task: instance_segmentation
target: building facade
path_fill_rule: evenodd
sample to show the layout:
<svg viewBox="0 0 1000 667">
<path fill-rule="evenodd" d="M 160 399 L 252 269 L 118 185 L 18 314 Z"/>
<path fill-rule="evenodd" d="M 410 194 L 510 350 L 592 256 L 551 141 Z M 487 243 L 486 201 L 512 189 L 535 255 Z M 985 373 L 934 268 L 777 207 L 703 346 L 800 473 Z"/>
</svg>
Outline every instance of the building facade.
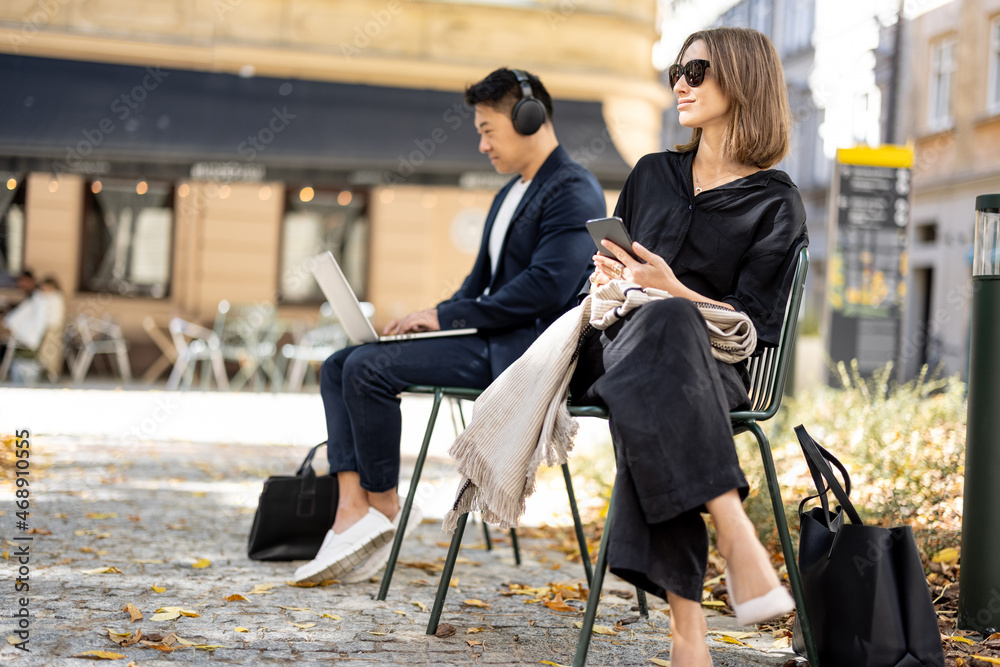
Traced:
<svg viewBox="0 0 1000 667">
<path fill-rule="evenodd" d="M 898 111 L 894 121 L 902 135 L 912 142 L 915 151 L 912 184 L 909 277 L 901 348 L 903 369 L 907 378 L 916 375 L 924 364 L 967 379 L 972 257 L 976 195 L 1000 192 L 1000 2 L 993 0 L 953 0 L 904 22 Z"/>
<path fill-rule="evenodd" d="M 525 3 L 500 0 L 465 3 L 423 0 L 336 1 L 332 0 L 101 0 L 13 0 L 0 7 L 0 195 L 0 274 L 8 277 L 24 267 L 59 278 L 70 313 L 108 314 L 121 322 L 137 356 L 148 342 L 141 323 L 149 315 L 162 327 L 173 315 L 210 322 L 220 301 L 279 303 L 282 317 L 315 319 L 320 297 L 304 261 L 324 249 L 335 252 L 360 296 L 376 304 L 376 324 L 449 296 L 471 265 L 492 195 L 504 182 L 477 151 L 477 137 L 460 90 L 499 66 L 521 67 L 541 76 L 555 99 L 555 131 L 568 152 L 598 175 L 612 203 L 633 161 L 658 147 L 665 94 L 649 55 L 658 37 L 656 1 L 560 0 Z"/>
</svg>

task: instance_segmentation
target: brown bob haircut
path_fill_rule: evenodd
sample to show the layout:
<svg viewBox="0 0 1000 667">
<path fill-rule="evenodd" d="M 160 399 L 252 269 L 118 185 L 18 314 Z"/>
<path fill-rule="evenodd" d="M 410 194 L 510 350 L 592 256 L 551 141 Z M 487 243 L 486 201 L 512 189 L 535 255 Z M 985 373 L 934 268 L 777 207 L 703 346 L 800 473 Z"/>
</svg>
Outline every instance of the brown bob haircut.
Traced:
<svg viewBox="0 0 1000 667">
<path fill-rule="evenodd" d="M 753 29 L 723 27 L 694 32 L 685 41 L 675 61 L 680 65 L 684 54 L 694 41 L 702 40 L 707 48 L 711 70 L 730 105 L 731 117 L 723 138 L 724 156 L 740 164 L 768 168 L 779 162 L 788 153 L 791 121 L 789 106 L 781 62 L 771 41 L 762 33 Z M 689 143 L 676 145 L 676 150 L 683 152 L 696 150 L 702 135 L 702 128 L 695 128 Z"/>
</svg>

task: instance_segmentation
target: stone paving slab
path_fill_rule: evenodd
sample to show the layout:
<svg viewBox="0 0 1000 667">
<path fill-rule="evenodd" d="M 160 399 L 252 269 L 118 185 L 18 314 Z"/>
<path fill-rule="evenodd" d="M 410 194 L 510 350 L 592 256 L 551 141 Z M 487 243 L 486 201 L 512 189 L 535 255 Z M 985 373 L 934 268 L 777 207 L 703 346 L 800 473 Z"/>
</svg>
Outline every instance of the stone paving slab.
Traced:
<svg viewBox="0 0 1000 667">
<path fill-rule="evenodd" d="M 39 437 L 32 440 L 30 478 L 30 535 L 16 529 L 15 487 L 9 474 L 0 483 L 0 515 L 2 612 L 0 637 L 7 638 L 19 629 L 15 618 L 21 596 L 27 596 L 29 613 L 28 653 L 2 642 L 0 662 L 30 665 L 88 665 L 73 655 L 92 650 L 113 651 L 127 658 L 112 664 L 163 665 L 186 663 L 359 665 L 370 662 L 405 665 L 509 665 L 572 662 L 582 612 L 555 612 L 518 595 L 502 596 L 507 582 L 535 586 L 582 583 L 582 566 L 569 562 L 551 539 L 526 533 L 521 540 L 523 564 L 515 567 L 509 545 L 485 551 L 480 525 L 470 524 L 441 621 L 455 626 L 457 634 L 442 639 L 425 633 L 438 575 L 406 565 L 397 568 L 387 602 L 375 601 L 378 583 L 302 588 L 287 585 L 296 564 L 249 561 L 244 551 L 261 482 L 268 474 L 291 474 L 305 452 L 289 447 L 172 442 L 117 445 L 66 437 Z M 652 665 L 649 658 L 669 659 L 669 628 L 663 600 L 652 599 L 651 618 L 632 621 L 615 637 L 594 635 L 588 665 Z M 743 640 L 753 647 L 736 647 L 709 639 L 716 665 L 783 665 L 792 655 L 773 649 L 774 639 L 767 634 Z M 437 520 L 428 520 L 407 537 L 400 558 L 405 563 L 442 563 L 447 539 Z M 141 644 L 121 649 L 108 638 L 107 631 L 173 634 L 217 649 L 182 648 L 168 653 Z M 634 594 L 624 582 L 608 576 L 597 624 L 635 619 Z M 16 593 L 18 537 L 30 537 L 29 591 Z M 428 460 L 423 482 L 455 488 L 447 461 Z M 181 607 L 199 615 L 153 622 L 151 618 L 162 607 Z M 710 616 L 710 629 L 739 631 L 732 617 Z M 144 616 L 133 623 L 123 608 L 132 603 Z M 111 567 L 121 573 L 93 574 L 84 571 Z M 481 600 L 488 608 L 465 605 L 464 600 Z M 233 594 L 242 594 L 247 601 L 226 601 Z M 193 568 L 202 558 L 209 566 Z"/>
</svg>

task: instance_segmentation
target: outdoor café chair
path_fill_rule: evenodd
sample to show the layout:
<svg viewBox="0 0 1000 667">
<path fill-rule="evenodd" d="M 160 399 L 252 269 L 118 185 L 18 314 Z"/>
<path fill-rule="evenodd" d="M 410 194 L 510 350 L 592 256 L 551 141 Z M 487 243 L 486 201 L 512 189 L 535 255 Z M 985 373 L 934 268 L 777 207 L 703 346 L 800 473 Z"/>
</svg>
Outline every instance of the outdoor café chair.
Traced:
<svg viewBox="0 0 1000 667">
<path fill-rule="evenodd" d="M 78 384 L 83 381 L 96 355 L 105 354 L 115 358 L 119 373 L 124 381 L 128 382 L 132 380 L 131 368 L 127 351 L 127 346 L 120 325 L 107 319 L 101 319 L 85 314 L 79 314 L 70 326 L 79 343 L 79 349 L 69 364 L 73 381 Z"/>
<path fill-rule="evenodd" d="M 794 353 L 799 311 L 802 301 L 809 261 L 807 248 L 800 252 L 777 347 L 764 349 L 763 353 L 748 360 L 751 381 L 749 409 L 730 413 L 734 433 L 751 432 L 758 441 L 788 576 L 810 665 L 820 666 L 803 600 L 801 581 L 785 513 L 768 438 L 759 424 L 773 417 L 779 408 L 791 359 Z M 614 494 L 614 488 L 592 577 L 588 576 L 590 590 L 573 665 L 579 667 L 585 665 L 607 564 L 607 551 Z M 467 514 L 459 519 L 442 573 L 427 629 L 428 635 L 436 632 L 461 542 Z M 595 416 L 608 418 L 605 407 L 570 407 L 570 414 L 577 416 Z M 461 390 L 438 388 L 443 394 Z M 470 399 L 479 391 L 468 390 Z M 578 515 L 571 495 L 575 520 Z M 584 561 L 589 567 L 589 559 L 585 557 Z"/>
</svg>

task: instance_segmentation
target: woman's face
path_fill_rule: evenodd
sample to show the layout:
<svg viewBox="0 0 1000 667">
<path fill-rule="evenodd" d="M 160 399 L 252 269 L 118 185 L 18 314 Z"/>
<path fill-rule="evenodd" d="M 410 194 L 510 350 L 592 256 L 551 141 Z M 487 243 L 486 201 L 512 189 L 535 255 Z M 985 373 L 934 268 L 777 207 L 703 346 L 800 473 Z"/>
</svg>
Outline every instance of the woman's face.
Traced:
<svg viewBox="0 0 1000 667">
<path fill-rule="evenodd" d="M 690 61 L 699 59 L 709 61 L 710 65 L 705 72 L 704 81 L 697 87 L 690 87 L 686 76 L 681 76 L 673 88 L 677 101 L 680 124 L 686 127 L 709 130 L 716 126 L 723 128 L 729 123 L 730 103 L 721 90 L 704 41 L 698 40 L 690 45 L 683 55 L 681 64 L 685 65 Z"/>
</svg>

